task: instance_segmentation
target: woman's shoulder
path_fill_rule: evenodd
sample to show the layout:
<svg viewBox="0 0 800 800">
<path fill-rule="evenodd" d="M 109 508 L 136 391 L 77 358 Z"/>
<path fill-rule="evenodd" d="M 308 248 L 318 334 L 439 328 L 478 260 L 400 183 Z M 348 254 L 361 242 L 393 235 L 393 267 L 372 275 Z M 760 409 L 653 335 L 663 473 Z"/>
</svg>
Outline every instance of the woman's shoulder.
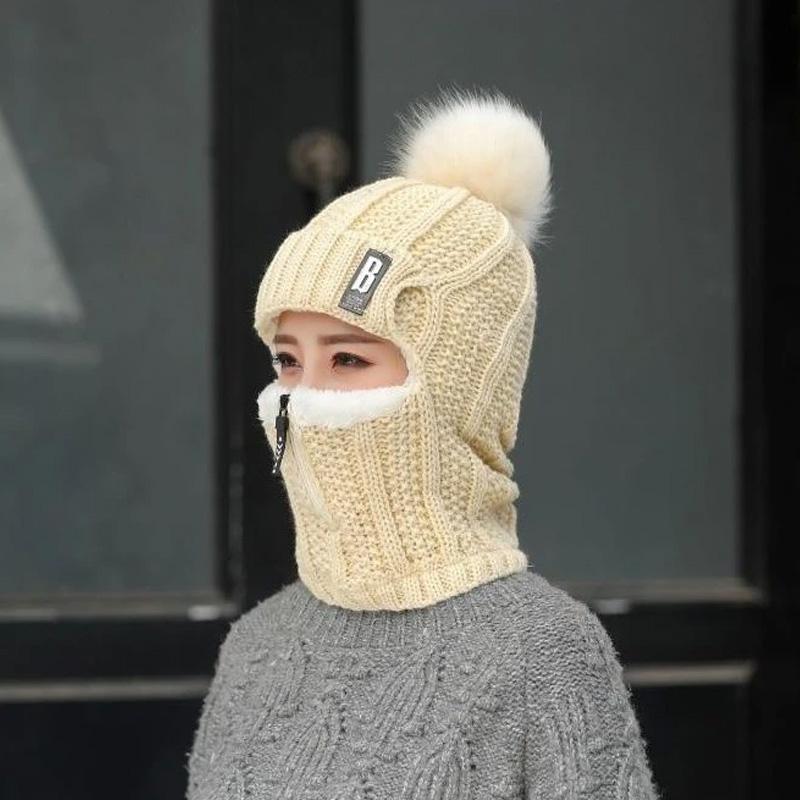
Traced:
<svg viewBox="0 0 800 800">
<path fill-rule="evenodd" d="M 522 599 L 526 612 L 526 620 L 530 627 L 529 633 L 537 637 L 549 634 L 564 635 L 578 630 L 583 624 L 599 618 L 586 602 L 572 595 L 565 589 L 553 583 L 542 574 L 530 570 L 520 576 L 524 586 Z"/>
<path fill-rule="evenodd" d="M 571 795 L 585 792 L 642 800 L 659 800 L 659 791 L 652 774 L 645 740 L 633 702 L 631 690 L 624 678 L 619 654 L 608 632 L 595 612 L 583 601 L 538 576 L 533 579 L 525 621 L 524 651 L 526 656 L 525 705 L 528 719 L 526 753 L 529 781 L 537 796 L 553 796 L 557 786 Z M 573 759 L 576 752 L 582 756 L 577 762 Z"/>
<path fill-rule="evenodd" d="M 245 655 L 252 655 L 253 651 L 263 650 L 270 641 L 272 631 L 286 613 L 287 604 L 291 605 L 297 593 L 297 579 L 293 583 L 286 584 L 270 595 L 258 601 L 250 608 L 241 613 L 238 617 L 229 620 L 228 628 L 220 646 L 220 659 L 231 660 Z"/>
<path fill-rule="evenodd" d="M 289 583 L 283 585 L 271 594 L 258 601 L 247 611 L 243 613 L 237 622 L 243 627 L 252 626 L 262 626 L 284 615 L 293 613 L 300 600 L 300 579 L 296 578 Z"/>
<path fill-rule="evenodd" d="M 621 666 L 618 652 L 607 630 L 594 610 L 584 601 L 576 597 L 538 573 L 529 573 L 525 612 L 521 621 L 530 685 L 539 683 L 550 688 L 561 683 L 570 689 L 594 676 L 621 686 Z"/>
</svg>

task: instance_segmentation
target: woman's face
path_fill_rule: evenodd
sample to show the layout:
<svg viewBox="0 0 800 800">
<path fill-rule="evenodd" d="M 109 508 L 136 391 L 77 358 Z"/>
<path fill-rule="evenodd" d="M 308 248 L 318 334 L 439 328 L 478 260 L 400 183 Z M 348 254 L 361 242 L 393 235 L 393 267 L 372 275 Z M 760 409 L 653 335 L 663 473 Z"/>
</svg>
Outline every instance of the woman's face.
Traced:
<svg viewBox="0 0 800 800">
<path fill-rule="evenodd" d="M 372 335 L 360 328 L 323 313 L 288 310 L 280 313 L 274 344 L 273 362 L 278 373 L 279 383 L 290 388 L 300 385 L 318 389 L 367 389 L 400 384 L 404 382 L 408 374 L 404 358 L 400 350 L 392 341 Z"/>
</svg>

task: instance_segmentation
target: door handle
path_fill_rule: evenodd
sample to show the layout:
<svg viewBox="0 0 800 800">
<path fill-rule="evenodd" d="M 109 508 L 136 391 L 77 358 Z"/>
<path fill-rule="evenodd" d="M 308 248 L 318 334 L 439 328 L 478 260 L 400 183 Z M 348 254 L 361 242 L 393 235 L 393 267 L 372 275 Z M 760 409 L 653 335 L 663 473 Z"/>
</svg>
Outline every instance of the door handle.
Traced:
<svg viewBox="0 0 800 800">
<path fill-rule="evenodd" d="M 317 210 L 322 208 L 336 196 L 338 187 L 348 173 L 350 165 L 350 151 L 345 141 L 334 131 L 327 129 L 310 129 L 299 134 L 289 143 L 288 159 L 292 177 L 298 184 L 314 192 Z"/>
</svg>

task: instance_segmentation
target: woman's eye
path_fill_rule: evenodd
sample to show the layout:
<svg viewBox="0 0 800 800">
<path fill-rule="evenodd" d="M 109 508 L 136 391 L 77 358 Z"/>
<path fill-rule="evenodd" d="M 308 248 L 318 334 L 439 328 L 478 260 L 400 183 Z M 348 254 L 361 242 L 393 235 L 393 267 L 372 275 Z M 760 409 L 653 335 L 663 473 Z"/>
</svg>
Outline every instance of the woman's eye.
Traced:
<svg viewBox="0 0 800 800">
<path fill-rule="evenodd" d="M 292 367 L 296 365 L 296 362 L 290 354 L 286 353 L 279 353 L 271 358 L 273 364 L 282 368 Z"/>
<path fill-rule="evenodd" d="M 335 365 L 349 367 L 365 367 L 369 365 L 369 362 L 352 353 L 341 352 L 335 354 L 333 358 Z"/>
<path fill-rule="evenodd" d="M 372 363 L 354 354 L 345 352 L 339 352 L 332 357 L 333 367 L 348 367 L 360 368 L 368 366 Z M 291 369 L 301 367 L 292 355 L 284 352 L 279 352 L 271 358 L 272 364 L 283 369 Z"/>
</svg>

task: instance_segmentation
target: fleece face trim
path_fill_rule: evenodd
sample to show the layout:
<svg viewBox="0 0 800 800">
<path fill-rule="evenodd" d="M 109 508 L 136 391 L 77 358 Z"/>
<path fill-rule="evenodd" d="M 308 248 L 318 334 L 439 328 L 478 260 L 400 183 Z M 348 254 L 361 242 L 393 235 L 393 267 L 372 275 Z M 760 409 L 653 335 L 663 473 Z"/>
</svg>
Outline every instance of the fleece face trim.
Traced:
<svg viewBox="0 0 800 800">
<path fill-rule="evenodd" d="M 336 389 L 320 389 L 303 386 L 289 388 L 281 385 L 278 379 L 267 385 L 258 396 L 257 403 L 259 418 L 263 424 L 272 424 L 278 412 L 280 394 L 290 393 L 289 414 L 291 424 L 303 427 L 316 426 L 328 429 L 344 428 L 392 413 L 400 407 L 411 392 L 417 388 L 418 382 L 410 373 L 403 384 L 365 389 L 344 390 Z"/>
</svg>

